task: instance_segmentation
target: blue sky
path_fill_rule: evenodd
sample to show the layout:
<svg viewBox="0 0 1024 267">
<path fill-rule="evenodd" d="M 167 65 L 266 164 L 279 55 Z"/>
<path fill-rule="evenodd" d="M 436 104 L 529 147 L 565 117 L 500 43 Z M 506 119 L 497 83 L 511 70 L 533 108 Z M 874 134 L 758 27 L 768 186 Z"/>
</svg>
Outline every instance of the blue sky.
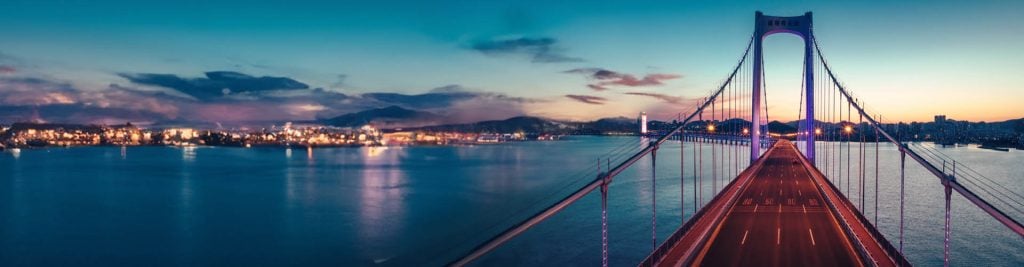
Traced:
<svg viewBox="0 0 1024 267">
<path fill-rule="evenodd" d="M 14 1 L 0 9 L 0 88 L 0 122 L 29 119 L 53 121 L 82 120 L 90 122 L 188 120 L 214 122 L 257 119 L 302 120 L 397 104 L 371 97 L 372 93 L 422 94 L 460 92 L 458 100 L 428 111 L 449 114 L 462 121 L 523 115 L 582 120 L 614 116 L 632 116 L 643 110 L 662 118 L 685 109 L 719 82 L 736 62 L 751 34 L 754 10 L 781 16 L 814 12 L 816 35 L 824 52 L 842 80 L 874 109 L 888 117 L 903 120 L 929 120 L 934 113 L 969 120 L 999 120 L 1024 117 L 1024 108 L 1013 100 L 1024 99 L 1020 71 L 1024 70 L 1024 18 L 1018 15 L 1023 3 L 1007 2 L 877 1 L 837 2 L 805 1 L 365 1 Z M 794 119 L 799 98 L 801 43 L 796 36 L 775 35 L 767 38 L 765 55 L 770 107 L 778 119 Z M 245 75 L 250 82 L 274 81 L 258 77 L 289 79 L 305 86 L 258 90 L 209 77 L 204 73 L 216 71 Z M 619 74 L 609 90 L 596 91 L 584 70 L 601 70 Z M 215 97 L 197 96 L 194 90 L 212 90 Z M 158 74 L 173 80 L 141 79 Z M 216 87 L 240 87 L 220 93 Z"/>
</svg>

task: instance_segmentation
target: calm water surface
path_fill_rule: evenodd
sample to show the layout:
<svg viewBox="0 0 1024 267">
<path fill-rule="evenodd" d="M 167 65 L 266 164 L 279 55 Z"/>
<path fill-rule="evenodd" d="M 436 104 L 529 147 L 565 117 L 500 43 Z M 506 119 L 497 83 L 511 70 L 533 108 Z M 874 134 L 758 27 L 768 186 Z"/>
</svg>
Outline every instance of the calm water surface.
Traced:
<svg viewBox="0 0 1024 267">
<path fill-rule="evenodd" d="M 169 266 L 280 265 L 407 266 L 444 265 L 477 244 L 562 197 L 594 178 L 599 157 L 614 149 L 622 155 L 640 149 L 644 141 L 634 137 L 572 137 L 564 141 L 452 147 L 356 148 L 294 149 L 250 148 L 99 147 L 36 149 L 0 153 L 0 266 L 121 265 Z M 482 265 L 569 265 L 592 266 L 600 264 L 600 194 L 592 194 L 478 262 Z M 633 265 L 651 252 L 651 163 L 647 159 L 615 179 L 609 202 L 610 261 L 614 265 Z M 1024 265 L 1024 242 L 959 196 L 954 199 L 953 264 Z M 905 244 L 907 257 L 920 265 L 942 264 L 942 188 L 935 178 L 909 163 L 906 185 L 907 199 Z M 658 151 L 656 195 L 657 207 L 656 231 L 659 243 L 681 223 L 679 143 L 669 143 Z M 1024 162 L 1024 151 L 1000 152 L 965 147 L 941 149 L 990 177 L 1024 193 L 1024 175 L 1016 171 Z M 898 240 L 899 184 L 896 164 L 882 164 L 879 215 L 880 228 L 895 244 Z M 693 213 L 692 144 L 686 146 L 685 216 Z M 744 167 L 730 158 L 742 158 L 743 147 L 715 151 L 729 166 Z M 704 168 L 703 192 L 705 201 L 712 192 L 711 169 Z M 893 146 L 882 146 L 881 162 L 898 158 Z M 707 145 L 699 150 L 709 159 L 712 151 Z M 873 206 L 864 213 L 873 219 Z"/>
</svg>

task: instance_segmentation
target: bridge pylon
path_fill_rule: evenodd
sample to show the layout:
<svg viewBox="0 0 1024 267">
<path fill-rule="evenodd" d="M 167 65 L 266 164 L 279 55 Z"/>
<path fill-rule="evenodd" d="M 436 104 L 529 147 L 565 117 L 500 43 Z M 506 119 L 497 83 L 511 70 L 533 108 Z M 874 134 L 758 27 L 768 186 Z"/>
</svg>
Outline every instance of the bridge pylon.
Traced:
<svg viewBox="0 0 1024 267">
<path fill-rule="evenodd" d="M 767 16 L 758 10 L 755 14 L 755 28 L 753 48 L 752 102 L 751 126 L 751 163 L 760 157 L 762 136 L 768 136 L 767 126 L 762 132 L 760 117 L 762 110 L 763 41 L 767 36 L 778 33 L 790 33 L 799 36 L 804 40 L 805 48 L 804 52 L 805 94 L 805 99 L 814 99 L 814 49 L 812 19 L 812 12 L 807 12 L 801 16 L 786 17 L 774 16 Z M 815 158 L 815 151 L 814 146 L 815 134 L 814 101 L 805 101 L 805 114 L 803 124 L 803 131 L 797 134 L 805 137 L 805 157 L 813 162 Z"/>
</svg>

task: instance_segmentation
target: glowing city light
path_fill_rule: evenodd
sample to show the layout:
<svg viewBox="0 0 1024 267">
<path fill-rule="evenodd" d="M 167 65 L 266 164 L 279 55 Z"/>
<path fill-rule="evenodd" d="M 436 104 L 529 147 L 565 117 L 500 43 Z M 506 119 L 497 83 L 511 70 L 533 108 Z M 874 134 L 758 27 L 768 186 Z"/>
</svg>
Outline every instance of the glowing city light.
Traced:
<svg viewBox="0 0 1024 267">
<path fill-rule="evenodd" d="M 711 132 L 715 131 L 715 126 L 713 125 L 708 125 L 707 129 L 709 129 L 707 130 Z"/>
<path fill-rule="evenodd" d="M 844 127 L 844 131 L 847 133 L 851 133 L 853 129 L 851 128 L 853 127 L 848 125 Z"/>
<path fill-rule="evenodd" d="M 822 134 L 822 130 L 820 128 L 816 128 L 818 129 L 815 129 L 815 135 L 820 135 Z"/>
<path fill-rule="evenodd" d="M 742 132 L 744 133 L 742 134 L 748 134 L 749 132 L 749 130 L 748 129 L 744 128 Z"/>
</svg>

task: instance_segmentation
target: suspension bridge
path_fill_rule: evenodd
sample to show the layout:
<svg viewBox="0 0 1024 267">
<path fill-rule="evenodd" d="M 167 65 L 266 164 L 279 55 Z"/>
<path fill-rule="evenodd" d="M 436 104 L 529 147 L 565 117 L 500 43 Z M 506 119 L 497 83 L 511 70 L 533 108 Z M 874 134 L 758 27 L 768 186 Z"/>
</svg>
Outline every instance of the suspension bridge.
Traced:
<svg viewBox="0 0 1024 267">
<path fill-rule="evenodd" d="M 723 265 L 734 266 L 778 266 L 801 265 L 828 266 L 907 266 L 912 264 L 904 256 L 904 212 L 907 204 L 905 193 L 905 175 L 907 164 L 925 169 L 944 190 L 945 208 L 943 257 L 946 266 L 950 262 L 951 198 L 956 193 L 1020 238 L 1024 238 L 1024 227 L 1017 219 L 1024 215 L 1024 196 L 933 148 L 903 141 L 901 131 L 907 125 L 884 121 L 879 113 L 867 110 L 865 102 L 840 82 L 822 52 L 814 33 L 812 13 L 791 17 L 769 16 L 756 12 L 754 22 L 754 31 L 738 62 L 726 78 L 691 110 L 681 114 L 671 129 L 659 131 L 639 151 L 624 157 L 612 157 L 597 160 L 598 173 L 594 179 L 560 200 L 481 244 L 450 265 L 461 266 L 467 265 L 595 191 L 601 195 L 601 250 L 602 266 L 608 266 L 609 251 L 608 210 L 609 187 L 619 175 L 633 166 L 649 162 L 651 181 L 656 181 L 659 148 L 679 145 L 679 169 L 682 225 L 664 240 L 658 240 L 656 182 L 651 182 L 651 253 L 638 265 L 645 266 Z M 804 40 L 803 75 L 797 133 L 786 136 L 768 132 L 762 48 L 764 37 L 779 33 L 795 34 Z M 885 164 L 898 165 L 899 198 L 882 200 L 899 202 L 898 236 L 888 238 L 879 231 L 879 167 Z M 882 162 L 879 148 L 882 143 L 893 143 L 898 160 Z M 692 213 L 688 216 L 686 202 L 692 198 Z M 687 178 L 694 187 L 687 196 Z"/>
</svg>

